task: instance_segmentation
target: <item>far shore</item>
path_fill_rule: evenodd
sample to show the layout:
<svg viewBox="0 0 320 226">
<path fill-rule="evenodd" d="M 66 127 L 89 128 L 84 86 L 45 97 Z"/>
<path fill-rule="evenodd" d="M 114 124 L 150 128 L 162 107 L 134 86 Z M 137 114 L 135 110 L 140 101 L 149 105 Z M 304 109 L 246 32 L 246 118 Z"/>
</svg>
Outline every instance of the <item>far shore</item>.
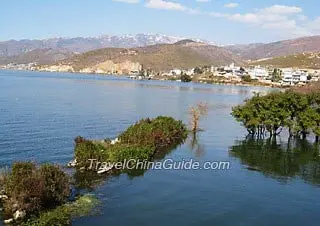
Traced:
<svg viewBox="0 0 320 226">
<path fill-rule="evenodd" d="M 191 83 L 208 84 L 222 85 L 233 86 L 254 87 L 260 87 L 273 88 L 286 89 L 291 87 L 293 86 L 283 86 L 280 84 L 270 83 L 266 83 L 255 81 L 249 82 L 239 81 L 235 81 L 231 80 L 229 81 L 221 80 L 219 81 L 207 79 L 201 79 L 197 80 L 192 80 Z M 124 77 L 129 78 L 130 74 L 114 74 L 92 73 L 74 72 L 68 71 L 70 72 L 64 71 L 53 71 L 31 70 L 24 70 L 4 69 L 0 69 L 0 70 L 7 71 L 22 71 L 35 72 L 56 73 L 63 73 L 78 74 L 91 76 L 90 75 L 105 77 L 107 76 L 120 77 Z M 140 81 L 145 81 L 149 80 L 156 81 L 174 81 L 184 83 L 189 83 L 187 82 L 182 82 L 178 79 L 174 79 L 162 76 L 160 77 L 154 76 L 156 77 L 152 77 L 140 79 Z"/>
</svg>

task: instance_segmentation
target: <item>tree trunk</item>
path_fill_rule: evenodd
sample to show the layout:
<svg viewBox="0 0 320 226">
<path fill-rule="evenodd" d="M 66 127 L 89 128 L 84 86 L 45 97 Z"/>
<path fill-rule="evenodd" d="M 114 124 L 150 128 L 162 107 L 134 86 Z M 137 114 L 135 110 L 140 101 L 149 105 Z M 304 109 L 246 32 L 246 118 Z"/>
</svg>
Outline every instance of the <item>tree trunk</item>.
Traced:
<svg viewBox="0 0 320 226">
<path fill-rule="evenodd" d="M 304 130 L 302 133 L 302 138 L 305 139 L 306 139 L 307 135 L 307 134 Z"/>
</svg>

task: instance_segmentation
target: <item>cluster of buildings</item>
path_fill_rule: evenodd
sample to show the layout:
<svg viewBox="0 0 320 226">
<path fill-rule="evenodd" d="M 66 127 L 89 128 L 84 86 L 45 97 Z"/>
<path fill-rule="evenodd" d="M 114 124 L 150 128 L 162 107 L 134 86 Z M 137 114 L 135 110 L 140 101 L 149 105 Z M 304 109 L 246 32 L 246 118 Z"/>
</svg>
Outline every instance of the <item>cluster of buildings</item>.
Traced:
<svg viewBox="0 0 320 226">
<path fill-rule="evenodd" d="M 35 63 L 21 64 L 9 63 L 9 64 L 1 66 L 0 64 L 0 69 L 11 70 L 36 70 L 37 68 L 37 64 Z"/>
<path fill-rule="evenodd" d="M 242 81 L 245 76 L 250 79 L 256 81 L 263 83 L 275 83 L 278 85 L 288 86 L 293 85 L 303 85 L 310 81 L 316 81 L 320 80 L 320 71 L 308 69 L 286 68 L 275 68 L 258 66 L 244 67 L 237 66 L 234 64 L 228 66 L 216 67 L 212 66 L 208 67 L 201 67 L 202 77 L 204 79 L 209 76 L 218 77 L 225 80 L 234 81 Z M 183 74 L 186 74 L 192 77 L 197 74 L 198 74 L 195 68 L 187 70 L 174 69 L 162 74 L 166 76 L 173 76 L 177 77 Z"/>
</svg>

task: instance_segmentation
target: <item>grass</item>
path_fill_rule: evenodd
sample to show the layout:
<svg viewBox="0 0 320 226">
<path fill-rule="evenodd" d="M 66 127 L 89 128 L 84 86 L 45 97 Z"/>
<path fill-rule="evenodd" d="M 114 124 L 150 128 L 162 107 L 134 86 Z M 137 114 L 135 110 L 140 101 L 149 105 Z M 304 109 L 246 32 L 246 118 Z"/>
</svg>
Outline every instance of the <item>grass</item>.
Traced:
<svg viewBox="0 0 320 226">
<path fill-rule="evenodd" d="M 152 159 L 158 152 L 167 152 L 173 145 L 183 143 L 187 136 L 187 127 L 181 122 L 169 117 L 160 116 L 154 119 L 143 119 L 131 126 L 125 131 L 119 135 L 120 142 L 112 145 L 109 141 L 100 142 L 88 140 L 80 137 L 75 139 L 76 146 L 75 147 L 75 157 L 77 160 L 79 167 L 84 167 L 89 168 L 90 163 L 89 159 L 95 159 L 100 162 L 123 162 L 125 159 L 148 160 Z"/>
<path fill-rule="evenodd" d="M 89 195 L 82 196 L 74 202 L 65 204 L 55 209 L 42 213 L 38 218 L 29 220 L 29 221 L 23 224 L 23 226 L 61 226 L 70 225 L 72 219 L 85 216 L 92 214 L 95 209 L 100 203 L 93 195 Z"/>
</svg>

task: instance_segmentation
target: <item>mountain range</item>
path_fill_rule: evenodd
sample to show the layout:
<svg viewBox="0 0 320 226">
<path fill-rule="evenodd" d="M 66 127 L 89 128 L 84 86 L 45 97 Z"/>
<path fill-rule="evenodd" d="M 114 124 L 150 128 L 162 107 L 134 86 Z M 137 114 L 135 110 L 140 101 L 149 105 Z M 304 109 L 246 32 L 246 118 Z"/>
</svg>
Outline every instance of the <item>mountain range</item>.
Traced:
<svg viewBox="0 0 320 226">
<path fill-rule="evenodd" d="M 11 63 L 28 63 L 35 62 L 39 64 L 48 64 L 65 63 L 72 64 L 77 68 L 84 68 L 93 66 L 107 60 L 111 60 L 117 62 L 124 60 L 136 61 L 143 64 L 160 69 L 166 69 L 170 67 L 184 67 L 197 64 L 202 65 L 208 64 L 217 65 L 232 63 L 242 64 L 248 61 L 255 62 L 262 59 L 273 59 L 277 60 L 285 56 L 297 55 L 305 53 L 316 53 L 320 52 L 320 36 L 313 36 L 281 41 L 270 43 L 255 43 L 244 45 L 236 45 L 218 46 L 211 42 L 202 40 L 156 34 L 139 34 L 135 35 L 109 36 L 108 35 L 97 37 L 56 38 L 41 40 L 12 40 L 0 42 L 0 65 Z M 119 55 L 125 48 L 136 52 L 138 55 Z M 305 62 L 302 64 L 311 66 L 315 64 L 313 59 L 311 63 Z M 265 61 L 264 63 L 272 62 L 273 64 L 278 65 L 273 61 Z M 306 60 L 311 59 L 307 57 Z"/>
<path fill-rule="evenodd" d="M 0 57 L 7 57 L 14 56 L 22 54 L 38 49 L 48 49 L 61 50 L 73 52 L 77 53 L 81 53 L 97 49 L 110 47 L 119 48 L 126 48 L 139 47 L 158 44 L 172 44 L 181 40 L 185 39 L 185 38 L 173 36 L 169 36 L 160 34 L 137 34 L 135 35 L 111 36 L 106 35 L 98 37 L 86 37 L 64 38 L 55 38 L 40 40 L 31 40 L 27 39 L 16 41 L 18 40 L 12 40 L 0 42 Z M 203 40 L 194 39 L 194 41 L 201 41 Z"/>
</svg>

